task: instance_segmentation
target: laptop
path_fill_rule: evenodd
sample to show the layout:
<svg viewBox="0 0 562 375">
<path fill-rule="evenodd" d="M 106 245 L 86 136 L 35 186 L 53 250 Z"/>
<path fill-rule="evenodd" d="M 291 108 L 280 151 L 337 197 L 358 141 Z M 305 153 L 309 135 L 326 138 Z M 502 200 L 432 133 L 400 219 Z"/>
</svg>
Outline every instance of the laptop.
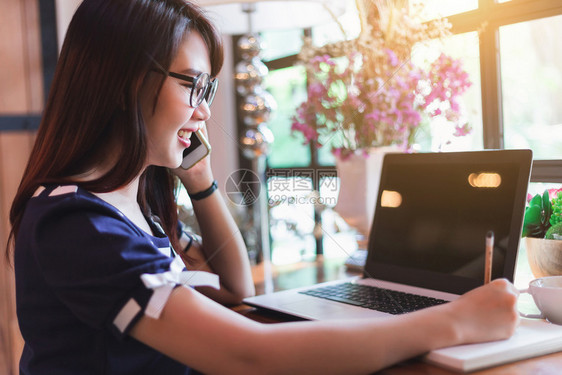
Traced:
<svg viewBox="0 0 562 375">
<path fill-rule="evenodd" d="M 310 320 L 370 318 L 377 317 L 383 318 L 456 299 L 462 294 L 484 283 L 486 234 L 492 230 L 494 235 L 492 278 L 506 278 L 513 282 L 514 273 L 522 225 L 533 154 L 530 150 L 486 150 L 482 151 L 437 153 L 387 154 L 383 161 L 376 207 L 368 243 L 368 253 L 362 277 L 319 284 L 312 286 L 267 294 L 244 299 L 247 305 L 275 311 Z"/>
</svg>

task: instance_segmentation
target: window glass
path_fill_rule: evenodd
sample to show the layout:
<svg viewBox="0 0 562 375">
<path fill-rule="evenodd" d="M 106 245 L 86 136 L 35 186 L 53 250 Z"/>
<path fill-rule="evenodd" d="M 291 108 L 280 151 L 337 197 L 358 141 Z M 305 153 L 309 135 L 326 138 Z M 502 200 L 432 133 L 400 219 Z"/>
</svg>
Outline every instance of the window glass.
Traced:
<svg viewBox="0 0 562 375">
<path fill-rule="evenodd" d="M 437 119 L 430 123 L 426 120 L 420 127 L 415 137 L 416 149 L 423 151 L 454 151 L 483 149 L 483 142 L 480 67 L 479 54 L 479 40 L 476 31 L 460 34 L 455 34 L 442 41 L 434 41 L 426 45 L 420 44 L 412 51 L 412 61 L 419 66 L 426 66 L 436 60 L 442 52 L 461 61 L 463 69 L 468 73 L 472 85 L 462 96 L 460 105 L 466 120 L 472 129 L 468 135 L 458 137 L 453 135 L 454 130 L 451 124 L 441 123 L 441 119 Z"/>
<path fill-rule="evenodd" d="M 358 248 L 358 243 L 355 231 L 347 225 L 339 215 L 332 209 L 326 209 L 322 214 L 322 230 L 323 240 L 322 238 L 323 254 L 325 259 L 348 259 Z"/>
<path fill-rule="evenodd" d="M 453 1 L 449 0 L 415 0 L 409 2 L 410 8 L 413 12 L 421 7 L 422 9 L 420 15 L 423 20 L 429 20 L 444 17 L 477 9 L 478 7 L 478 0 L 457 0 Z"/>
<path fill-rule="evenodd" d="M 317 208 L 321 210 L 321 226 L 322 242 L 324 257 L 328 259 L 336 258 L 339 259 L 345 259 L 352 255 L 358 247 L 355 231 L 333 210 L 337 202 L 339 191 L 339 178 L 336 177 L 336 172 L 326 172 L 323 177 L 319 176 L 320 197 Z"/>
<path fill-rule="evenodd" d="M 272 242 L 271 253 L 273 264 L 280 265 L 298 262 L 304 259 L 313 259 L 316 253 L 316 242 L 313 234 L 315 225 L 314 218 L 314 201 L 312 180 L 302 173 L 290 169 L 271 171 L 267 184 L 269 200 L 270 230 Z"/>
<path fill-rule="evenodd" d="M 318 148 L 318 163 L 321 165 L 335 165 L 335 156 L 333 155 L 329 146 L 325 147 L 322 147 Z"/>
<path fill-rule="evenodd" d="M 332 210 L 337 201 L 339 190 L 339 181 L 334 170 L 295 169 L 278 169 L 269 171 L 267 181 L 270 218 L 270 230 L 272 241 L 272 264 L 281 265 L 316 259 L 316 239 L 322 237 L 322 245 L 325 258 L 330 259 L 344 259 L 350 256 L 357 248 L 357 242 L 354 231 Z M 319 192 L 313 189 L 313 178 L 319 181 Z M 321 224 L 315 223 L 315 212 L 321 216 Z"/>
<path fill-rule="evenodd" d="M 293 116 L 298 105 L 306 99 L 306 73 L 302 66 L 292 67 L 271 71 L 265 80 L 265 84 L 267 91 L 271 93 L 277 103 L 277 108 L 273 111 L 270 119 L 268 125 L 274 135 L 275 139 L 272 145 L 268 158 L 268 165 L 273 168 L 292 166 L 292 167 L 309 165 L 311 161 L 309 146 L 303 144 L 304 138 L 300 133 L 291 133 L 291 117 Z"/>
<path fill-rule="evenodd" d="M 260 33 L 260 37 L 263 45 L 263 48 L 260 56 L 263 61 L 268 61 L 292 55 L 298 54 L 302 46 L 303 31 L 300 29 L 291 29 L 289 30 L 281 30 L 269 31 Z"/>
<path fill-rule="evenodd" d="M 500 27 L 500 48 L 504 130 L 504 140 L 506 148 L 532 148 L 535 159 L 553 159 L 562 157 L 562 107 L 559 102 L 562 95 L 562 46 L 559 39 L 562 34 L 562 16 L 558 16 Z"/>
</svg>

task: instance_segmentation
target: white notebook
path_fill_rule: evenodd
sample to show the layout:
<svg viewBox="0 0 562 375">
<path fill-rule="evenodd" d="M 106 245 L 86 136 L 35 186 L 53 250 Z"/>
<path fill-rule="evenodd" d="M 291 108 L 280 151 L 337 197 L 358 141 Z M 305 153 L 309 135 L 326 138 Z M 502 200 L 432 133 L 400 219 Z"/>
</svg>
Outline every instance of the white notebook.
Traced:
<svg viewBox="0 0 562 375">
<path fill-rule="evenodd" d="M 426 362 L 460 372 L 468 372 L 529 358 L 552 353 L 562 351 L 562 326 L 553 324 L 542 320 L 521 318 L 521 323 L 512 337 L 506 340 L 477 344 L 463 345 L 434 350 L 423 357 Z"/>
</svg>

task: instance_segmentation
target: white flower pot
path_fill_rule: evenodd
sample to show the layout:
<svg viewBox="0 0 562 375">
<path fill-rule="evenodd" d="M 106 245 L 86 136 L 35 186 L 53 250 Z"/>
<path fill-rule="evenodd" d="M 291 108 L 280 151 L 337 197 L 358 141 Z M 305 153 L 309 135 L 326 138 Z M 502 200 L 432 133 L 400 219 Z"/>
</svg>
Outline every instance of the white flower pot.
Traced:
<svg viewBox="0 0 562 375">
<path fill-rule="evenodd" d="M 387 146 L 385 147 L 373 148 L 369 149 L 368 155 L 364 155 L 363 151 L 358 151 L 344 159 L 340 158 L 336 158 L 336 167 L 338 176 L 340 179 L 340 187 L 337 204 L 334 209 L 349 225 L 357 230 L 360 235 L 367 239 L 370 231 L 375 210 L 384 155 L 390 152 L 398 152 L 401 150 L 396 146 Z"/>
</svg>

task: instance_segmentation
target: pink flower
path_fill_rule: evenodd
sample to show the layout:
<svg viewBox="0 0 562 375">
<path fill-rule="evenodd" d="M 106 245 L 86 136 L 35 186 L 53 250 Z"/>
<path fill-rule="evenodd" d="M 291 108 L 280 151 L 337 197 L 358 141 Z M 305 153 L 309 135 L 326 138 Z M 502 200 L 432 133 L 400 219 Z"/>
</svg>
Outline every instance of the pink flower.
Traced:
<svg viewBox="0 0 562 375">
<path fill-rule="evenodd" d="M 468 124 L 459 122 L 462 118 L 460 101 L 460 97 L 471 85 L 467 74 L 462 68 L 461 62 L 446 55 L 442 54 L 425 70 L 415 66 L 410 62 L 402 63 L 395 52 L 386 48 L 377 69 L 381 68 L 381 74 L 375 75 L 364 68 L 361 54 L 353 53 L 348 56 L 347 61 L 337 61 L 326 55 L 314 57 L 309 65 L 310 79 L 308 90 L 308 98 L 296 111 L 291 128 L 295 132 L 302 132 L 306 143 L 314 142 L 321 143 L 320 139 L 331 142 L 332 150 L 339 155 L 351 152 L 356 149 L 365 149 L 375 146 L 394 144 L 402 144 L 405 149 L 409 149 L 413 133 L 424 118 L 439 116 L 447 120 L 454 130 L 454 136 L 464 136 L 472 130 Z"/>
<path fill-rule="evenodd" d="M 366 115 L 365 116 L 366 119 L 369 119 L 374 121 L 378 121 L 381 119 L 381 115 L 379 110 L 378 112 L 377 108 L 370 113 Z"/>
<path fill-rule="evenodd" d="M 310 63 L 318 65 L 322 63 L 328 64 L 329 65 L 333 65 L 335 64 L 329 55 L 324 55 L 320 56 L 315 56 Z"/>
<path fill-rule="evenodd" d="M 387 48 L 383 51 L 387 54 L 389 60 L 389 64 L 394 67 L 398 65 L 399 63 L 399 61 L 395 53 L 391 50 Z"/>
<path fill-rule="evenodd" d="M 558 189 L 548 189 L 549 197 L 549 198 L 551 201 L 555 198 L 557 198 L 559 193 L 562 192 L 562 188 Z"/>
<path fill-rule="evenodd" d="M 353 153 L 353 151 L 342 147 L 335 147 L 337 148 L 332 148 L 332 154 L 337 158 L 345 161 L 349 159 Z"/>
<path fill-rule="evenodd" d="M 324 95 L 326 91 L 324 86 L 319 82 L 313 82 L 309 84 L 308 89 L 308 96 L 311 97 L 319 97 Z"/>
<path fill-rule="evenodd" d="M 459 125 L 455 126 L 455 131 L 453 135 L 453 136 L 458 137 L 465 136 L 470 133 L 472 129 L 471 128 L 468 124 L 469 123 L 465 123 L 465 124 L 461 126 Z"/>
<path fill-rule="evenodd" d="M 310 127 L 306 124 L 301 123 L 297 122 L 293 122 L 291 128 L 292 131 L 298 131 L 302 133 L 304 135 L 306 144 L 310 143 L 313 140 L 317 140 L 318 136 L 318 134 L 314 128 Z"/>
</svg>

